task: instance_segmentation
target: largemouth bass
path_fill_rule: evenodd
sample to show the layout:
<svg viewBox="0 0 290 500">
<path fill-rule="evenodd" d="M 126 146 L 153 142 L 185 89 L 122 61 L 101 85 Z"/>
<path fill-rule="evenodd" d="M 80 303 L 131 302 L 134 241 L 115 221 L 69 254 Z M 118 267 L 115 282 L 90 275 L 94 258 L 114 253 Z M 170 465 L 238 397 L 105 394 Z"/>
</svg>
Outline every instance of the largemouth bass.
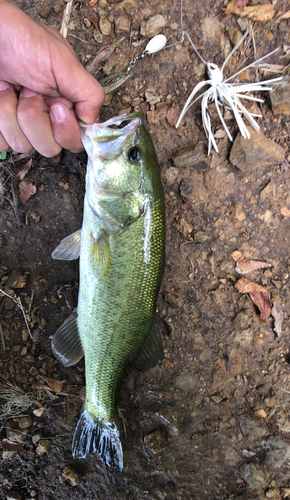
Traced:
<svg viewBox="0 0 290 500">
<path fill-rule="evenodd" d="M 80 257 L 80 284 L 77 310 L 65 322 L 54 335 L 52 346 L 55 356 L 66 366 L 72 366 L 85 354 L 86 397 L 74 434 L 72 448 L 73 456 L 84 458 L 87 454 L 97 452 L 106 464 L 123 468 L 123 457 L 116 400 L 121 382 L 128 360 L 133 367 L 141 369 L 155 364 L 163 358 L 162 342 L 156 319 L 156 301 L 164 270 L 165 234 L 164 196 L 154 147 L 150 136 L 143 123 L 141 112 L 110 119 L 104 123 L 81 127 L 82 140 L 88 155 L 83 221 L 82 229 L 65 238 L 53 252 L 52 258 L 70 260 Z M 125 126 L 117 128 L 124 122 Z"/>
</svg>

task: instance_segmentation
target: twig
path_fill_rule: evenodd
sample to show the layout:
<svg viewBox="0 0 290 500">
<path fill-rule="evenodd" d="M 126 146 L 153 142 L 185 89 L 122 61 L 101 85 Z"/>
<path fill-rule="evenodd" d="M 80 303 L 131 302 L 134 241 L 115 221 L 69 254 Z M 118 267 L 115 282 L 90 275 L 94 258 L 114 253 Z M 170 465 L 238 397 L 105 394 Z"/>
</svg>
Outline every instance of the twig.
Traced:
<svg viewBox="0 0 290 500">
<path fill-rule="evenodd" d="M 290 394 L 290 391 L 287 390 L 279 386 L 275 385 L 273 385 L 282 391 L 287 393 Z"/>
<path fill-rule="evenodd" d="M 20 309 L 23 315 L 25 321 L 26 327 L 28 331 L 31 338 L 32 338 L 32 335 L 28 324 L 24 310 L 22 305 L 21 298 L 19 297 L 17 297 L 17 300 L 13 297 L 8 294 L 3 290 L 0 287 L 0 292 L 4 294 L 6 296 L 14 301 L 15 303 Z"/>
<path fill-rule="evenodd" d="M 4 334 L 1 323 L 0 321 L 0 335 L 2 347 L 4 352 L 5 352 L 5 345 Z"/>
<path fill-rule="evenodd" d="M 70 17 L 73 1 L 74 0 L 69 0 L 67 3 L 63 16 L 60 32 L 63 37 L 66 38 L 67 38 L 68 25 L 69 25 Z"/>
</svg>

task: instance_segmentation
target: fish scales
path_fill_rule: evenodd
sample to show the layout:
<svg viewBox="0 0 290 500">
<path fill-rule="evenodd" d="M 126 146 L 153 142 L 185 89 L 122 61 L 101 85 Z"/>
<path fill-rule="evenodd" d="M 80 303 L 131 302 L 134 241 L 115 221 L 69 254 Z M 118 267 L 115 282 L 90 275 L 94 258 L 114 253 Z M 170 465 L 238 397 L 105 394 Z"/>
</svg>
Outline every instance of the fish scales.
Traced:
<svg viewBox="0 0 290 500">
<path fill-rule="evenodd" d="M 77 231 L 63 240 L 53 253 L 54 259 L 73 259 L 80 256 L 80 280 L 78 308 L 54 335 L 52 349 L 57 358 L 66 366 L 74 365 L 85 353 L 86 381 L 86 395 L 84 404 L 73 438 L 73 456 L 85 458 L 87 454 L 97 452 L 108 465 L 123 467 L 123 456 L 120 438 L 118 413 L 116 404 L 119 389 L 127 362 L 138 368 L 155 364 L 163 358 L 162 343 L 156 319 L 156 301 L 164 270 L 165 233 L 164 195 L 154 147 L 150 137 L 143 124 L 140 112 L 111 119 L 104 123 L 81 127 L 83 141 L 89 156 L 87 171 L 82 231 Z M 121 129 L 112 129 L 111 125 L 120 125 L 123 121 L 130 122 Z"/>
</svg>

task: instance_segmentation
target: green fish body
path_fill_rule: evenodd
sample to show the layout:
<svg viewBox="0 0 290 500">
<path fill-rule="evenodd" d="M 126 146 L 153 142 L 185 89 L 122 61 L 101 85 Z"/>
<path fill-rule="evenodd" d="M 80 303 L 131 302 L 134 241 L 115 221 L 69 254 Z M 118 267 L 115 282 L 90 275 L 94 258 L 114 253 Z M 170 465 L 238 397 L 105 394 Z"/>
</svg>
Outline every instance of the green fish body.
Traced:
<svg viewBox="0 0 290 500">
<path fill-rule="evenodd" d="M 157 363 L 163 356 L 162 343 L 156 319 L 156 301 L 164 270 L 165 234 L 164 196 L 153 143 L 142 121 L 142 114 L 136 113 L 115 118 L 103 123 L 90 126 L 81 126 L 83 142 L 89 157 L 88 164 L 82 229 L 63 240 L 53 253 L 53 258 L 64 259 L 80 258 L 80 284 L 77 310 L 55 334 L 52 345 L 55 356 L 67 366 L 75 364 L 84 352 L 86 373 L 86 398 L 73 438 L 73 455 L 78 458 L 97 451 L 107 464 L 123 468 L 123 456 L 119 430 L 119 422 L 116 402 L 119 388 L 128 360 L 135 368 L 143 368 Z M 111 128 L 112 125 L 119 125 L 124 121 L 129 122 L 121 129 Z"/>
</svg>

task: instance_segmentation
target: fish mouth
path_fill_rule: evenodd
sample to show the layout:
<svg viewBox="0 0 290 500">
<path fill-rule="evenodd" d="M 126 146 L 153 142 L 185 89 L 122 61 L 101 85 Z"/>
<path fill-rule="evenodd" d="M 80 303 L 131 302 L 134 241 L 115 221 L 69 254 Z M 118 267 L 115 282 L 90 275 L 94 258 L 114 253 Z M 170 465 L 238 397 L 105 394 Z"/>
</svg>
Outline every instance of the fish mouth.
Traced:
<svg viewBox="0 0 290 500">
<path fill-rule="evenodd" d="M 92 125 L 85 125 L 84 123 L 80 122 L 81 135 L 82 141 L 90 159 L 98 157 L 107 160 L 115 159 L 121 152 L 127 140 L 128 135 L 133 133 L 144 123 L 144 113 L 137 112 L 128 115 L 124 114 L 110 119 L 102 123 L 95 123 Z M 125 122 L 129 122 L 121 128 L 115 128 L 120 126 Z"/>
</svg>

